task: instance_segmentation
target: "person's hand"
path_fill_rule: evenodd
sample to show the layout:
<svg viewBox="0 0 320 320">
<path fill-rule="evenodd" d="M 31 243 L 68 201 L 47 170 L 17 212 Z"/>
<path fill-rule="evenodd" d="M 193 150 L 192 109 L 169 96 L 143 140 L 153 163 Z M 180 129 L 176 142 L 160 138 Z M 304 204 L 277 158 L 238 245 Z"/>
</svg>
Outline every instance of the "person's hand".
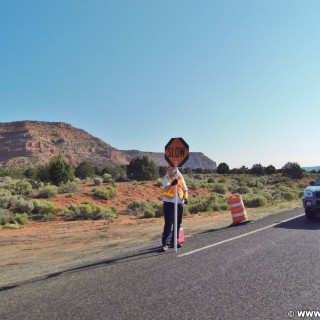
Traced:
<svg viewBox="0 0 320 320">
<path fill-rule="evenodd" d="M 188 199 L 184 199 L 184 204 L 188 204 Z"/>
<path fill-rule="evenodd" d="M 174 179 L 171 184 L 171 186 L 173 186 L 177 185 L 178 181 L 177 179 Z"/>
</svg>

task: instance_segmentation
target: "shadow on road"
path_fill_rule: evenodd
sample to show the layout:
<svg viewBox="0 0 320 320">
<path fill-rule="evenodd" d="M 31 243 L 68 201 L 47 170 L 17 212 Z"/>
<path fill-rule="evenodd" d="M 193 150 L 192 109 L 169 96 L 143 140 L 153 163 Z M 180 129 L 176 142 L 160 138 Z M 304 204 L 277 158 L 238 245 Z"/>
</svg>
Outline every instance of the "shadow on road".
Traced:
<svg viewBox="0 0 320 320">
<path fill-rule="evenodd" d="M 94 263 L 74 268 L 64 270 L 60 272 L 53 273 L 40 277 L 23 282 L 15 285 L 11 285 L 0 287 L 0 292 L 16 288 L 22 285 L 33 283 L 44 280 L 58 277 L 62 275 L 83 271 L 90 270 L 115 264 L 126 263 L 138 260 L 145 259 L 155 256 L 159 256 L 159 253 L 162 253 L 162 247 L 154 247 L 156 248 L 151 248 L 137 253 L 132 255 L 124 256 L 123 257 L 104 260 Z M 169 252 L 165 254 L 171 254 Z"/>
<path fill-rule="evenodd" d="M 279 224 L 274 227 L 275 228 L 280 228 L 300 230 L 320 230 L 320 220 L 309 220 L 304 216 L 302 216 L 295 219 L 285 222 Z"/>
</svg>

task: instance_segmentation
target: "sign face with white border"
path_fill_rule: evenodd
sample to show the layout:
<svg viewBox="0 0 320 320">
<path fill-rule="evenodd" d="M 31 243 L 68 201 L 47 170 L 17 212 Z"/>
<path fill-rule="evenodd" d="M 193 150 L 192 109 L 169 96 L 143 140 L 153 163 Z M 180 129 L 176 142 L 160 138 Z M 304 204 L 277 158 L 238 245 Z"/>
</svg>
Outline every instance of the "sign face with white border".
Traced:
<svg viewBox="0 0 320 320">
<path fill-rule="evenodd" d="M 172 166 L 180 167 L 188 160 L 189 156 L 189 147 L 187 143 L 181 138 L 172 138 L 167 144 L 165 147 L 165 160 Z"/>
</svg>

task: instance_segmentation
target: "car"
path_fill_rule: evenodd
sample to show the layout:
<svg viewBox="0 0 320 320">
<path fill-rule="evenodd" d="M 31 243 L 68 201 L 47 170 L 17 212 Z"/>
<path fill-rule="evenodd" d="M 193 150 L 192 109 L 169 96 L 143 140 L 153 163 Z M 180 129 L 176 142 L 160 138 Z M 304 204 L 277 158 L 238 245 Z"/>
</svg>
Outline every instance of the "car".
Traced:
<svg viewBox="0 0 320 320">
<path fill-rule="evenodd" d="M 308 219 L 313 220 L 317 218 L 320 218 L 320 175 L 315 181 L 311 181 L 309 187 L 305 188 L 304 193 L 302 199 L 302 201 L 306 216 Z"/>
</svg>

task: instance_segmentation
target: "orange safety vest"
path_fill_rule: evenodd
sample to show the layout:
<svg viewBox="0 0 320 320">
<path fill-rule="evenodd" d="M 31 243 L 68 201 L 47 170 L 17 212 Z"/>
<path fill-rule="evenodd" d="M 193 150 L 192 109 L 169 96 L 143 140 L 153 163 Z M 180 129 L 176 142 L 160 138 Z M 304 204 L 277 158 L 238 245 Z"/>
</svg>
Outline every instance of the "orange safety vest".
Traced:
<svg viewBox="0 0 320 320">
<path fill-rule="evenodd" d="M 183 199 L 184 194 L 182 182 L 182 178 L 180 177 L 178 177 L 178 185 L 177 183 L 178 190 L 178 194 L 181 199 Z M 164 191 L 164 197 L 172 199 L 174 198 L 175 190 L 175 186 L 171 186 L 173 187 L 166 191 Z M 170 183 L 174 180 L 172 178 L 171 176 L 167 176 Z"/>
</svg>

